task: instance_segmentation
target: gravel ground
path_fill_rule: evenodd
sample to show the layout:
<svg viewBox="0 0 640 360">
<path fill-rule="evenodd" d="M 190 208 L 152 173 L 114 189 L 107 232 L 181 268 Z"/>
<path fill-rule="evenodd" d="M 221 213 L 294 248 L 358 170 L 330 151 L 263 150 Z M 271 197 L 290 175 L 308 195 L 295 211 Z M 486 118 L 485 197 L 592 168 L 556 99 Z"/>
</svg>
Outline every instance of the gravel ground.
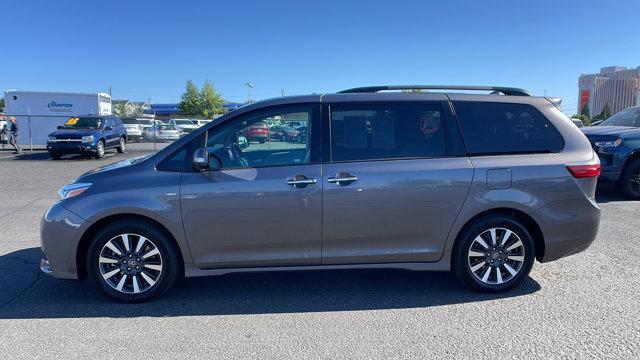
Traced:
<svg viewBox="0 0 640 360">
<path fill-rule="evenodd" d="M 0 193 L 0 359 L 33 358 L 324 358 L 339 359 L 362 358 L 638 358 L 640 354 L 640 253 L 640 202 L 620 199 L 610 187 L 601 186 L 597 196 L 604 215 L 599 237 L 587 251 L 556 262 L 535 265 L 530 277 L 517 289 L 501 295 L 479 294 L 463 289 L 451 274 L 380 270 L 239 274 L 184 280 L 164 297 L 146 304 L 124 305 L 112 302 L 98 294 L 89 283 L 57 280 L 41 274 L 37 268 L 39 257 L 39 218 L 56 199 L 57 189 L 87 169 L 123 158 L 146 153 L 149 144 L 132 144 L 128 153 L 113 155 L 101 161 L 78 159 L 52 161 L 43 153 L 28 154 L 16 161 L 8 152 L 0 152 L 0 169 L 3 189 Z"/>
</svg>

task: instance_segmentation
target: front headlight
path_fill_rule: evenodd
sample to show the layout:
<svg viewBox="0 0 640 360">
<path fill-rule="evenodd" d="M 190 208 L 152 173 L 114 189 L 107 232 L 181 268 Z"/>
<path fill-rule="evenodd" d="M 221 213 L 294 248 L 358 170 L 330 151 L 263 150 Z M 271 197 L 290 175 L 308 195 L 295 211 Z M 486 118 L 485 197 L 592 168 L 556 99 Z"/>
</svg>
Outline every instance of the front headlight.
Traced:
<svg viewBox="0 0 640 360">
<path fill-rule="evenodd" d="M 622 139 L 618 138 L 619 139 L 602 141 L 597 141 L 594 143 L 596 146 L 603 147 L 615 147 L 619 146 L 622 142 Z"/>
<path fill-rule="evenodd" d="M 49 135 L 48 137 L 48 141 L 55 141 L 56 139 L 56 137 L 54 136 Z"/>
<path fill-rule="evenodd" d="M 94 139 L 93 135 L 88 135 L 90 136 L 83 136 L 82 138 L 82 142 L 85 143 L 91 143 L 95 140 Z"/>
<path fill-rule="evenodd" d="M 61 188 L 58 193 L 61 199 L 65 199 L 73 197 L 78 195 L 82 193 L 91 187 L 92 183 L 78 183 L 66 185 Z"/>
</svg>

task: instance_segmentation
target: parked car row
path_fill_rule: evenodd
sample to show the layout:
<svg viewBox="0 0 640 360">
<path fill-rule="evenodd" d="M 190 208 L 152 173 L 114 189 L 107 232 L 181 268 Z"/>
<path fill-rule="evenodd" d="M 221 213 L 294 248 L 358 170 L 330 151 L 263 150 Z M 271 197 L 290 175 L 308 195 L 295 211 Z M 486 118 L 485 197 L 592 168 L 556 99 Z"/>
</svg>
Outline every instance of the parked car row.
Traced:
<svg viewBox="0 0 640 360">
<path fill-rule="evenodd" d="M 265 122 L 258 122 L 260 123 L 253 124 L 244 129 L 242 133 L 248 141 L 263 143 L 268 140 L 278 140 L 284 142 L 288 142 L 303 143 L 307 138 L 308 126 L 302 122 L 294 122 L 297 124 L 279 125 L 270 126 Z M 293 125 L 299 125 L 296 127 Z"/>
<path fill-rule="evenodd" d="M 102 159 L 107 149 L 115 149 L 119 152 L 124 152 L 127 142 L 145 141 L 154 142 L 174 141 L 212 120 L 171 119 L 166 123 L 159 120 L 140 118 L 119 118 L 115 116 L 82 116 L 70 118 L 55 131 L 48 135 L 47 149 L 52 159 L 59 159 L 66 154 L 78 154 Z"/>
</svg>

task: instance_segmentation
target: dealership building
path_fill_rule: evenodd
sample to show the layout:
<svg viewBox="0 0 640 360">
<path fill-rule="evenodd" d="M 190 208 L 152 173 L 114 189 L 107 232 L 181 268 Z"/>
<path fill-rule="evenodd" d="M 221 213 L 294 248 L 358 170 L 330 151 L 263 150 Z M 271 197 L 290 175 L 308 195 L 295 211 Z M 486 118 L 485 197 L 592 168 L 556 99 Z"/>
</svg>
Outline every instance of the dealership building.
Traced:
<svg viewBox="0 0 640 360">
<path fill-rule="evenodd" d="M 606 105 L 608 104 L 612 114 L 629 107 L 640 105 L 640 95 L 639 91 L 640 75 L 640 67 L 634 69 L 630 69 L 620 66 L 602 67 L 599 73 L 593 74 L 582 74 L 579 78 L 578 113 L 582 112 L 585 106 L 588 106 L 589 112 L 592 117 L 601 113 Z"/>
</svg>

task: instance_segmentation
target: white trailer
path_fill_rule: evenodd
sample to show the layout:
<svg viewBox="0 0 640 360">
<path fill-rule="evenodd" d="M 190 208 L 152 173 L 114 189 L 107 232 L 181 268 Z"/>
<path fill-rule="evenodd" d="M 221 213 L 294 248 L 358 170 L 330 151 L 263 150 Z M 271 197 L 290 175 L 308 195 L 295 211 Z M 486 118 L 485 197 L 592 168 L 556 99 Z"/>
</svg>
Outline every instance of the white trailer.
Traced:
<svg viewBox="0 0 640 360">
<path fill-rule="evenodd" d="M 109 94 L 103 93 L 73 93 L 18 91 L 5 91 L 5 112 L 7 117 L 12 116 L 16 117 L 19 126 L 20 136 L 19 143 L 24 147 L 41 147 L 46 146 L 48 134 L 56 130 L 58 126 L 63 125 L 68 118 L 85 115 L 96 115 L 103 116 L 112 114 L 111 98 Z"/>
</svg>

